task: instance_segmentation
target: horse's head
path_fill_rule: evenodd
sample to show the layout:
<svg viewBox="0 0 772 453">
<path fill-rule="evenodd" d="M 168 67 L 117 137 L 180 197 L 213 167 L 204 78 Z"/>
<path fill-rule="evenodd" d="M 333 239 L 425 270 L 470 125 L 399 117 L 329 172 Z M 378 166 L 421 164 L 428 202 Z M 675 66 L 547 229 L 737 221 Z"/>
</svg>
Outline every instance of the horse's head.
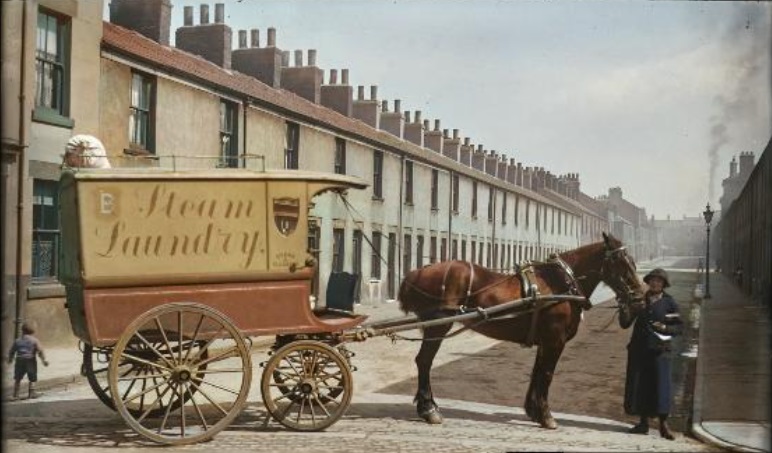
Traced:
<svg viewBox="0 0 772 453">
<path fill-rule="evenodd" d="M 612 236 L 603 233 L 604 242 L 605 246 L 604 251 L 605 255 L 601 270 L 601 278 L 605 284 L 609 286 L 615 293 L 618 300 L 626 306 L 639 305 L 644 301 L 644 292 L 643 287 L 636 273 L 636 267 L 633 258 L 628 255 L 625 248 L 621 242 Z"/>
</svg>

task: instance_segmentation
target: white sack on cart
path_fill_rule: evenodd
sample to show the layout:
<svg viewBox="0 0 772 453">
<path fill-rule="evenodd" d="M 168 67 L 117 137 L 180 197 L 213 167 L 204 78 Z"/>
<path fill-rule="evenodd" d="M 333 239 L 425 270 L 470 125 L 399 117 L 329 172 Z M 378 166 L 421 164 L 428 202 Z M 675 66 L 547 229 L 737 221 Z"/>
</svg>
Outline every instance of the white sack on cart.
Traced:
<svg viewBox="0 0 772 453">
<path fill-rule="evenodd" d="M 104 145 L 99 139 L 90 135 L 80 134 L 71 137 L 65 147 L 65 164 L 71 167 L 84 168 L 100 168 L 107 169 L 111 168 Z"/>
</svg>

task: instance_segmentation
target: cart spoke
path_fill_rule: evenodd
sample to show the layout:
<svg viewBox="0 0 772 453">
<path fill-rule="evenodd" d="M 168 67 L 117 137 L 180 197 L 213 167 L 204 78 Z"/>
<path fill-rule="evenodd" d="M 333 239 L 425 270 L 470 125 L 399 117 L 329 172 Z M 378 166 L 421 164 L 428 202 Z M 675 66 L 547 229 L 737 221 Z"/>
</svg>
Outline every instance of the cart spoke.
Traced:
<svg viewBox="0 0 772 453">
<path fill-rule="evenodd" d="M 151 405 L 151 407 L 144 412 L 143 412 L 139 418 L 137 418 L 137 422 L 141 423 L 153 410 L 154 409 Z M 171 382 L 161 393 L 162 398 L 171 388 Z M 168 380 L 158 386 L 160 387 L 160 386 L 170 382 L 170 380 Z M 172 404 L 169 404 L 169 406 L 167 406 L 167 413 L 170 408 L 171 408 Z M 161 404 L 161 409 L 163 409 L 163 407 Z"/>
<path fill-rule="evenodd" d="M 194 394 L 191 391 L 189 385 L 186 385 L 185 390 L 190 396 L 190 400 L 193 404 L 194 408 L 200 419 L 204 428 L 204 430 L 208 430 L 208 425 L 206 420 L 200 408 L 195 400 Z"/>
<path fill-rule="evenodd" d="M 223 352 L 221 352 L 200 362 L 196 363 L 197 366 L 202 366 L 214 362 L 222 360 L 229 358 L 234 357 L 233 353 L 236 353 L 236 356 L 238 356 L 239 351 L 237 347 L 233 347 Z"/>
<path fill-rule="evenodd" d="M 239 396 L 239 392 L 235 391 L 219 385 L 206 381 L 201 381 L 201 384 L 206 384 L 208 385 L 219 389 Z"/>
<path fill-rule="evenodd" d="M 194 386 L 196 388 L 197 392 L 201 394 L 203 396 L 222 413 L 227 416 L 228 412 L 224 409 L 223 409 L 221 405 L 216 402 L 209 397 L 209 395 L 201 389 L 201 387 L 194 382 L 190 380 L 190 384 Z"/>
<path fill-rule="evenodd" d="M 150 392 L 171 381 L 171 379 L 166 380 L 160 384 L 152 386 L 149 388 L 140 393 L 138 393 L 128 398 L 124 398 L 124 404 L 128 403 L 145 394 Z"/>
<path fill-rule="evenodd" d="M 162 336 L 163 342 L 167 348 L 170 352 L 171 354 L 172 348 L 173 347 L 171 347 L 165 331 L 162 325 L 158 316 L 157 316 L 153 318 L 158 330 Z"/>
<path fill-rule="evenodd" d="M 314 397 L 314 398 L 317 402 L 323 411 L 324 411 L 328 418 L 329 417 L 332 416 L 331 415 L 329 411 L 327 410 L 325 406 L 321 401 L 315 394 Z"/>
<path fill-rule="evenodd" d="M 190 353 L 194 346 L 198 336 L 199 332 L 204 320 L 204 316 L 205 315 L 201 314 L 193 335 L 193 337 L 191 341 L 191 345 L 187 350 L 185 356 L 185 361 L 187 361 L 189 357 Z"/>
<path fill-rule="evenodd" d="M 136 332 L 135 334 L 141 341 L 145 343 L 150 350 L 154 353 L 169 367 L 173 367 L 173 364 L 144 337 L 140 332 Z"/>
<path fill-rule="evenodd" d="M 223 368 L 221 369 L 210 369 L 200 370 L 196 372 L 196 375 L 212 374 L 223 373 L 243 373 L 243 368 Z"/>
<path fill-rule="evenodd" d="M 170 375 L 170 373 L 162 373 L 164 374 L 159 374 L 149 375 L 143 376 L 141 379 L 153 379 L 157 378 L 166 377 Z M 124 377 L 120 377 L 116 380 L 121 381 L 125 381 L 135 379 L 140 379 L 138 376 L 128 377 L 122 376 Z"/>
<path fill-rule="evenodd" d="M 301 377 L 305 377 L 305 374 L 298 371 L 296 367 L 293 364 L 291 360 L 289 360 L 289 356 L 288 356 L 284 358 L 284 360 L 296 374 L 296 375 Z M 302 361 L 298 362 L 298 363 L 302 364 Z"/>
<path fill-rule="evenodd" d="M 170 401 L 170 403 L 167 407 L 163 418 L 161 423 L 158 429 L 158 433 L 161 434 L 165 425 L 173 405 Z M 167 389 L 172 389 L 175 383 L 171 383 Z"/>
<path fill-rule="evenodd" d="M 300 423 L 301 416 L 303 412 L 303 408 L 305 407 L 306 398 L 304 397 L 301 398 L 301 403 L 300 403 L 296 419 L 297 424 L 298 423 Z"/>
<path fill-rule="evenodd" d="M 219 330 L 215 333 L 213 337 L 208 340 L 194 355 L 191 361 L 195 361 L 199 359 L 199 358 L 203 352 L 208 350 L 209 346 L 214 342 L 225 329 L 225 327 L 221 325 Z"/>
<path fill-rule="evenodd" d="M 288 381 L 292 381 L 299 382 L 299 379 L 297 374 L 293 376 L 286 372 L 278 368 L 274 370 L 274 372 L 286 377 Z M 275 376 L 274 379 L 276 379 Z"/>
<path fill-rule="evenodd" d="M 169 367 L 137 357 L 126 353 L 127 352 L 122 352 L 120 356 L 125 357 L 134 362 L 145 364 L 155 368 L 159 368 L 170 372 L 172 371 Z"/>
</svg>

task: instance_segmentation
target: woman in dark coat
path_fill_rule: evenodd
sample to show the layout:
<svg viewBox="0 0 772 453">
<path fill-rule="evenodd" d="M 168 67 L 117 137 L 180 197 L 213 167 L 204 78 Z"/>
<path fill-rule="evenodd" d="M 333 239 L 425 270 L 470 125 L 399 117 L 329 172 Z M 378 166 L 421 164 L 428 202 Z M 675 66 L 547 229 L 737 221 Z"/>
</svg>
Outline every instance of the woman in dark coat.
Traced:
<svg viewBox="0 0 772 453">
<path fill-rule="evenodd" d="M 666 422 L 670 411 L 671 401 L 671 367 L 670 338 L 682 332 L 682 322 L 679 315 L 679 307 L 672 297 L 664 292 L 664 288 L 670 286 L 667 274 L 664 270 L 658 268 L 645 275 L 644 280 L 649 286 L 643 306 L 632 309 L 621 309 L 619 321 L 622 328 L 627 328 L 636 323 L 628 346 L 628 355 L 624 407 L 627 414 L 640 416 L 640 422 L 630 429 L 630 433 L 647 434 L 649 427 L 649 418 L 658 417 L 660 434 L 664 439 L 675 439 Z"/>
</svg>

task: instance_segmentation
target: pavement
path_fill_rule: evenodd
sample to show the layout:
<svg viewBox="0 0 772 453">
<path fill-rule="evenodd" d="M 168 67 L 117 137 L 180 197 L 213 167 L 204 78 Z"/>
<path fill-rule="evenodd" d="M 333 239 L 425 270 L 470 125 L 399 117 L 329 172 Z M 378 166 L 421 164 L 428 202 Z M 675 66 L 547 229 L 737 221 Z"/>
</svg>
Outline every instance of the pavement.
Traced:
<svg viewBox="0 0 772 453">
<path fill-rule="evenodd" d="M 697 354 L 697 368 L 694 400 L 692 432 L 698 439 L 730 450 L 750 452 L 770 451 L 770 364 L 772 357 L 770 353 L 770 307 L 757 304 L 739 290 L 732 280 L 722 274 L 712 273 L 710 277 L 710 292 L 712 297 L 703 299 L 700 313 L 699 342 Z"/>
</svg>

